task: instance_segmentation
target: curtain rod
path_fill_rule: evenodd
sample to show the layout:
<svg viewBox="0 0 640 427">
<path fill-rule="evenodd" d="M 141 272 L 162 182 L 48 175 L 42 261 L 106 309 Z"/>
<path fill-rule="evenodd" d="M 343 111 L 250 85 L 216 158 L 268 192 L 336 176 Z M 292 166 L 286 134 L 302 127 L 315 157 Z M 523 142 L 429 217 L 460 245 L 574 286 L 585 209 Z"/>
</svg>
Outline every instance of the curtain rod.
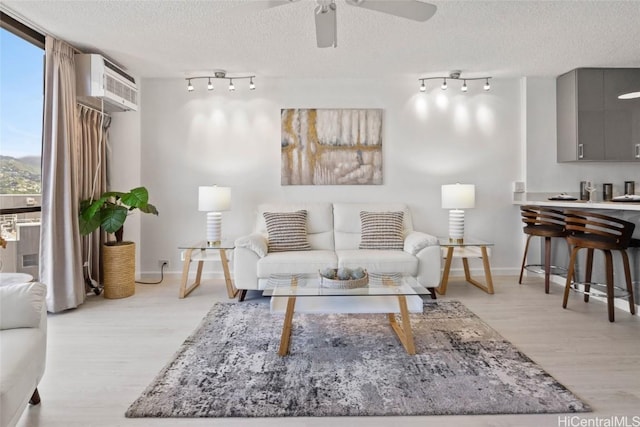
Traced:
<svg viewBox="0 0 640 427">
<path fill-rule="evenodd" d="M 112 117 L 110 113 L 102 111 L 90 106 L 80 102 L 77 102 L 77 104 L 88 109 L 101 114 L 105 115 L 109 117 Z"/>
</svg>

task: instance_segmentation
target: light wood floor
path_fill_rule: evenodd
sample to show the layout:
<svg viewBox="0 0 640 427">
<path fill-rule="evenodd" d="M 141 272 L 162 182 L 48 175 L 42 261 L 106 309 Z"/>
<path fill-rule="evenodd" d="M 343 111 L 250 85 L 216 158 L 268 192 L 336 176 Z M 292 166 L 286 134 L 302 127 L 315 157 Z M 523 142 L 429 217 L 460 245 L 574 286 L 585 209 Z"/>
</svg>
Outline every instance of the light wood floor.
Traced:
<svg viewBox="0 0 640 427">
<path fill-rule="evenodd" d="M 41 405 L 27 408 L 19 426 L 273 426 L 394 426 L 400 423 L 404 426 L 552 426 L 581 424 L 558 424 L 559 415 L 504 415 L 500 416 L 320 418 L 226 419 L 125 419 L 124 412 L 168 361 L 215 301 L 228 301 L 223 280 L 207 280 L 186 299 L 177 299 L 179 280 L 166 280 L 161 285 L 137 285 L 135 296 L 117 301 L 94 296 L 78 309 L 62 314 L 49 316 L 48 355 L 45 375 L 40 385 Z M 552 294 L 544 295 L 542 279 L 530 278 L 520 287 L 515 277 L 495 277 L 495 295 L 488 295 L 458 278 L 451 279 L 446 296 L 438 298 L 459 300 L 567 387 L 593 407 L 594 413 L 578 415 L 582 418 L 621 416 L 640 416 L 640 317 L 617 310 L 615 324 L 608 323 L 605 304 L 598 302 L 584 303 L 577 294 L 572 294 L 567 311 L 561 308 L 561 287 L 552 284 Z"/>
</svg>

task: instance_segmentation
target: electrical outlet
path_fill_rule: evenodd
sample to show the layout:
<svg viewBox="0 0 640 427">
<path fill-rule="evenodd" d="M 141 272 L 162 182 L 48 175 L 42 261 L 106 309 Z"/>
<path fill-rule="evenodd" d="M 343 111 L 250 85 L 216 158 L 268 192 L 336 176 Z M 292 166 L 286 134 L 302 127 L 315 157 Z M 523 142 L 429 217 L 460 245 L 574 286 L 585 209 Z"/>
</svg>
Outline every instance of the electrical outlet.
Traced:
<svg viewBox="0 0 640 427">
<path fill-rule="evenodd" d="M 160 259 L 159 261 L 158 259 L 158 264 L 159 268 L 162 268 L 164 264 L 165 269 L 169 267 L 169 260 L 164 259 Z"/>
</svg>

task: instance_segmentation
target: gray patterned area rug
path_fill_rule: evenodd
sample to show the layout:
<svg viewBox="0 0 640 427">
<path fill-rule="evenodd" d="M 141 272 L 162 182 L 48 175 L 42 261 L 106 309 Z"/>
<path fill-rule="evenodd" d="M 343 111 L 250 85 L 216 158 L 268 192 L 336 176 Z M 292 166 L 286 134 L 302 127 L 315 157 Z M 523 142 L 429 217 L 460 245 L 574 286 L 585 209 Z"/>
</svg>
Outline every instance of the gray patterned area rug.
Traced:
<svg viewBox="0 0 640 427">
<path fill-rule="evenodd" d="M 385 315 L 313 315 L 295 314 L 289 355 L 281 358 L 277 354 L 284 315 L 270 315 L 268 304 L 254 303 L 217 303 L 168 364 L 126 412 L 126 417 L 271 417 L 294 416 L 344 416 L 563 413 L 591 411 L 589 407 L 460 303 L 455 301 L 434 301 L 425 303 L 424 314 L 411 314 L 417 353 L 414 357 L 407 354 L 391 328 Z"/>
</svg>

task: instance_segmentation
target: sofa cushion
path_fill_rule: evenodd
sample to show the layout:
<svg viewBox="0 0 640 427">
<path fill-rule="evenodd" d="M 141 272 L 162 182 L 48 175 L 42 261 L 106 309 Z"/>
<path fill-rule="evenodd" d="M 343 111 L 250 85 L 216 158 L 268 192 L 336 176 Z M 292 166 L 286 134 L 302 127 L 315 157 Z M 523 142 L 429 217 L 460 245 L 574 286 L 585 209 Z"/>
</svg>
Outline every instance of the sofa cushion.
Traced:
<svg viewBox="0 0 640 427">
<path fill-rule="evenodd" d="M 257 266 L 257 273 L 259 278 L 266 278 L 273 274 L 307 274 L 305 273 L 317 274 L 320 269 L 327 268 L 337 268 L 337 258 L 335 252 L 324 250 L 311 250 L 309 251 L 299 251 L 271 253 L 258 261 Z"/>
<path fill-rule="evenodd" d="M 307 238 L 313 250 L 334 250 L 333 215 L 333 205 L 330 203 L 300 203 L 278 204 L 262 204 L 258 206 L 254 232 L 267 235 L 267 230 L 263 212 L 292 212 L 300 210 L 307 210 Z"/>
<path fill-rule="evenodd" d="M 372 273 L 400 273 L 413 276 L 417 275 L 418 267 L 418 259 L 414 256 L 404 251 L 390 250 L 340 250 L 336 251 L 338 259 L 338 267 L 346 267 L 350 268 L 361 267 Z"/>
<path fill-rule="evenodd" d="M 34 328 L 39 326 L 43 304 L 45 303 L 46 287 L 43 283 L 31 282 L 30 283 L 5 286 L 0 286 L 0 330 L 19 328 Z"/>
<path fill-rule="evenodd" d="M 361 241 L 359 247 L 361 249 L 402 250 L 404 245 L 403 232 L 403 212 L 374 212 L 360 211 L 361 227 Z"/>
<path fill-rule="evenodd" d="M 307 238 L 307 210 L 300 210 L 293 212 L 264 212 L 264 216 L 268 233 L 268 252 L 301 251 L 312 250 Z"/>
<path fill-rule="evenodd" d="M 400 203 L 335 203 L 333 206 L 335 230 L 335 250 L 345 250 L 358 249 L 360 244 L 361 226 L 360 211 L 375 212 L 395 212 L 400 211 L 404 212 L 403 220 L 404 234 L 408 234 L 413 228 L 411 214 L 406 204 Z"/>
</svg>

